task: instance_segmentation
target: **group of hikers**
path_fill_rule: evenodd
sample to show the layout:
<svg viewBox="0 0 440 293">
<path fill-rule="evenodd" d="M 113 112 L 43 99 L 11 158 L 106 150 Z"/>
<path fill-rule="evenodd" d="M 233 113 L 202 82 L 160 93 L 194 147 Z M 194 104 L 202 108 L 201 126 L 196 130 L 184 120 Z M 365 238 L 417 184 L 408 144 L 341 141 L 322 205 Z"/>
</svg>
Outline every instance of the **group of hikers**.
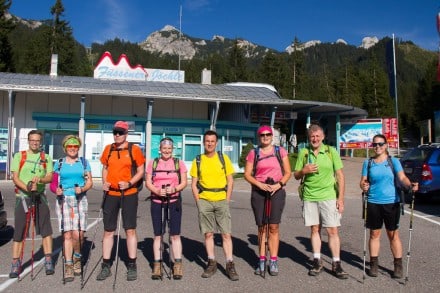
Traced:
<svg viewBox="0 0 440 293">
<path fill-rule="evenodd" d="M 308 130 L 309 147 L 301 149 L 292 172 L 287 151 L 282 147 L 273 145 L 273 129 L 269 126 L 263 125 L 257 129 L 258 146 L 247 154 L 243 178 L 252 185 L 250 201 L 258 233 L 258 257 L 255 268 L 255 274 L 264 276 L 267 271 L 272 277 L 279 274 L 278 252 L 280 239 L 279 228 L 286 201 L 286 186 L 292 175 L 301 182 L 298 191 L 303 203 L 303 217 L 305 226 L 310 227 L 310 237 L 313 259 L 308 275 L 316 276 L 324 269 L 321 257 L 321 229 L 325 229 L 328 235 L 328 243 L 332 258 L 331 273 L 340 280 L 349 277 L 342 267 L 340 255 L 341 243 L 338 230 L 341 224 L 341 216 L 344 211 L 345 182 L 342 161 L 336 149 L 322 143 L 325 138 L 323 128 L 317 124 L 311 124 Z M 151 218 L 153 229 L 153 248 L 152 280 L 161 279 L 166 271 L 163 261 L 164 233 L 168 229 L 171 265 L 170 276 L 177 280 L 183 279 L 182 246 L 181 238 L 182 202 L 181 193 L 187 186 L 188 171 L 183 161 L 173 157 L 174 141 L 167 136 L 159 142 L 160 156 L 146 162 L 140 147 L 127 141 L 129 126 L 126 121 L 117 121 L 113 127 L 114 142 L 106 146 L 101 156 L 103 196 L 100 213 L 103 219 L 102 262 L 96 280 L 103 281 L 111 276 L 113 261 L 111 256 L 116 236 L 116 276 L 118 265 L 119 238 L 121 226 L 125 230 L 127 247 L 127 281 L 137 280 L 137 214 L 140 188 L 143 184 L 151 193 Z M 56 211 L 60 231 L 62 235 L 63 282 L 72 282 L 76 276 L 84 276 L 90 254 L 85 265 L 82 249 L 87 225 L 88 205 L 86 193 L 93 185 L 90 163 L 78 154 L 83 141 L 75 135 L 67 135 L 61 143 L 66 156 L 53 162 L 51 157 L 40 150 L 43 134 L 36 129 L 28 133 L 29 148 L 14 155 L 11 167 L 13 181 L 16 187 L 15 221 L 10 278 L 19 278 L 23 268 L 23 255 L 25 240 L 29 233 L 42 235 L 45 273 L 49 275 L 54 274 L 54 263 L 52 259 L 52 228 L 50 220 L 50 203 L 45 192 L 45 184 L 51 184 L 51 190 L 56 196 Z M 240 279 L 234 265 L 230 205 L 233 188 L 234 169 L 229 157 L 218 150 L 218 134 L 210 129 L 203 136 L 204 153 L 196 156 L 189 171 L 192 192 L 198 211 L 199 227 L 203 236 L 207 257 L 207 263 L 201 277 L 208 278 L 217 272 L 217 263 L 215 255 L 214 233 L 220 232 L 226 261 L 225 273 L 232 282 Z M 370 261 L 369 276 L 376 277 L 378 273 L 381 230 L 384 222 L 394 260 L 393 278 L 402 278 L 402 245 L 399 235 L 400 204 L 401 200 L 397 190 L 398 181 L 401 188 L 417 191 L 419 186 L 406 177 L 398 160 L 388 155 L 386 137 L 379 134 L 372 137 L 372 144 L 375 155 L 364 162 L 361 174 L 360 187 L 365 197 L 365 229 L 370 229 L 369 245 Z"/>
</svg>

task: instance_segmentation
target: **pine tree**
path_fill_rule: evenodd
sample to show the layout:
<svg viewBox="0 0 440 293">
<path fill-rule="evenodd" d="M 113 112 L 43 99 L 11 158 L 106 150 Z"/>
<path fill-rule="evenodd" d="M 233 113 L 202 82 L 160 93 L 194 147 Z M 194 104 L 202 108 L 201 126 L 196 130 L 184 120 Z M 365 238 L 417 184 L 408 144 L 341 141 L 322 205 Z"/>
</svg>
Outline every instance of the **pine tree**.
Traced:
<svg viewBox="0 0 440 293">
<path fill-rule="evenodd" d="M 9 33 L 13 30 L 14 26 L 12 20 L 7 18 L 6 15 L 12 3 L 11 0 L 0 0 L 0 72 L 9 72 L 14 71 L 14 67 L 13 62 L 11 45 L 9 39 Z"/>
</svg>

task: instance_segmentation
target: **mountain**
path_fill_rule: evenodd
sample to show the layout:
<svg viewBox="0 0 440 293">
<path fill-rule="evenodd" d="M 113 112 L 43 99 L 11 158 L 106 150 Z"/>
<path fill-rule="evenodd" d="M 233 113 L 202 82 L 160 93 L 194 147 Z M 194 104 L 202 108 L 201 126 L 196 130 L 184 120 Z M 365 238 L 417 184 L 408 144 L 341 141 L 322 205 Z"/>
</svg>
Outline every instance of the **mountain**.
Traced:
<svg viewBox="0 0 440 293">
<path fill-rule="evenodd" d="M 140 48 L 152 53 L 159 53 L 163 55 L 167 54 L 172 55 L 180 55 L 183 59 L 192 60 L 196 55 L 203 58 L 203 57 L 215 52 L 222 54 L 230 48 L 237 42 L 238 47 L 243 49 L 247 58 L 260 58 L 271 49 L 251 43 L 253 42 L 242 39 L 233 40 L 215 34 L 211 40 L 206 40 L 189 36 L 184 34 L 180 34 L 178 29 L 170 25 L 167 25 L 159 31 L 152 32 L 143 42 L 139 43 Z"/>
<path fill-rule="evenodd" d="M 165 25 L 163 28 L 150 34 L 145 41 L 138 43 L 141 48 L 151 53 L 158 53 L 162 55 L 180 55 L 182 59 L 192 60 L 195 56 L 202 57 L 213 52 L 221 53 L 226 51 L 232 47 L 235 42 L 237 42 L 238 47 L 244 50 L 246 58 L 260 58 L 270 51 L 276 52 L 275 50 L 255 44 L 249 41 L 242 39 L 229 39 L 215 34 L 211 40 L 206 40 L 189 36 L 184 34 L 181 35 L 178 29 L 170 25 Z M 369 49 L 380 41 L 375 37 L 365 37 L 362 41 L 360 48 Z M 298 45 L 296 49 L 301 50 L 321 44 L 320 40 L 311 40 Z M 294 46 L 292 42 L 284 51 L 290 54 L 294 51 Z M 342 39 L 338 39 L 335 43 L 348 45 L 346 41 Z"/>
</svg>

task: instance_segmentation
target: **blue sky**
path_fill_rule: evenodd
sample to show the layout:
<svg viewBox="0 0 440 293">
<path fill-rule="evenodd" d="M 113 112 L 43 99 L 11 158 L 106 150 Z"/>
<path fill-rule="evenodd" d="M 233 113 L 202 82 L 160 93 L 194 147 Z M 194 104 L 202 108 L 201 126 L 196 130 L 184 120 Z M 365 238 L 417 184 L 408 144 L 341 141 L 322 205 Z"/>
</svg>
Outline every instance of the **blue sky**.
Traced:
<svg viewBox="0 0 440 293">
<path fill-rule="evenodd" d="M 343 39 L 351 45 L 359 46 L 363 38 L 368 36 L 381 38 L 395 34 L 396 38 L 412 41 L 423 48 L 434 51 L 438 49 L 440 38 L 436 28 L 436 16 L 440 8 L 440 0 L 371 0 L 367 1 L 345 0 L 186 0 L 179 1 L 158 0 L 62 0 L 65 8 L 64 18 L 69 21 L 76 39 L 85 46 L 89 46 L 92 42 L 103 42 L 116 37 L 131 42 L 140 42 L 146 39 L 149 34 L 162 28 L 168 24 L 179 28 L 179 10 L 182 5 L 182 30 L 184 34 L 210 40 L 215 34 L 230 38 L 244 38 L 254 43 L 282 51 L 297 37 L 302 42 L 317 40 L 324 42 L 334 42 L 338 39 Z M 11 13 L 23 18 L 39 20 L 51 18 L 50 9 L 56 0 L 12 0 Z"/>
</svg>

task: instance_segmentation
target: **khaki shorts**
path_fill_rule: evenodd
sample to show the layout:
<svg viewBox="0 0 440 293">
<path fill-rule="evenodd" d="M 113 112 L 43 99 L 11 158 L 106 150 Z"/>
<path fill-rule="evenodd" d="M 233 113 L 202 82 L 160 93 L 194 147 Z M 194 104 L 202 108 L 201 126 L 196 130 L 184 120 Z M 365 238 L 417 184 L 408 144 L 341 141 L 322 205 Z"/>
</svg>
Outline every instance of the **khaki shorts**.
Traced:
<svg viewBox="0 0 440 293">
<path fill-rule="evenodd" d="M 336 207 L 336 200 L 335 199 L 331 200 L 321 201 L 316 202 L 310 201 L 303 201 L 303 215 L 305 226 L 310 226 L 317 225 L 321 224 L 322 227 L 338 227 L 342 224 L 340 224 L 341 215 L 338 211 Z"/>
<path fill-rule="evenodd" d="M 197 205 L 199 213 L 199 224 L 201 233 L 204 234 L 212 232 L 213 234 L 217 230 L 223 234 L 231 234 L 231 216 L 229 207 L 229 203 L 227 200 L 215 201 L 209 201 L 202 199 L 197 200 Z"/>
</svg>

